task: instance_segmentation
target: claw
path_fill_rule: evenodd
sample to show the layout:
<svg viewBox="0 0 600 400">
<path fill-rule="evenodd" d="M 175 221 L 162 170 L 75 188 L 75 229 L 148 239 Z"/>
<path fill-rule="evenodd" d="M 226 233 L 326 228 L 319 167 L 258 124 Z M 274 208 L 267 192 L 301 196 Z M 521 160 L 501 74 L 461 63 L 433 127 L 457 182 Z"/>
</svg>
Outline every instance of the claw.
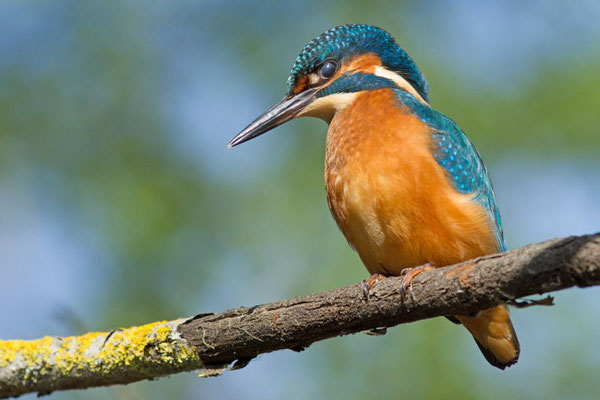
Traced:
<svg viewBox="0 0 600 400">
<path fill-rule="evenodd" d="M 423 265 L 411 268 L 407 268 L 401 271 L 402 278 L 400 287 L 401 299 L 403 305 L 405 302 L 407 292 L 409 292 L 413 301 L 415 300 L 412 290 L 412 281 L 416 276 L 425 271 L 436 268 L 436 266 L 430 263 L 428 263 Z"/>
<path fill-rule="evenodd" d="M 364 280 L 361 284 L 362 291 L 366 301 L 368 301 L 369 297 L 369 293 L 373 286 L 379 281 L 386 278 L 387 277 L 383 275 L 378 273 L 375 273 L 368 278 Z"/>
</svg>

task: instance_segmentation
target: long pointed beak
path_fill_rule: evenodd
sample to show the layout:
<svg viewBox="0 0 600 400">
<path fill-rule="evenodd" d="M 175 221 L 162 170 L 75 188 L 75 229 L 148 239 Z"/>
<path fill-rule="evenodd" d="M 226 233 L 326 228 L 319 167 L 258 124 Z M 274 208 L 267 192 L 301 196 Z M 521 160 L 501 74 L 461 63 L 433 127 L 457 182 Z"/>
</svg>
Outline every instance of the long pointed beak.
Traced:
<svg viewBox="0 0 600 400">
<path fill-rule="evenodd" d="M 267 111 L 257 118 L 245 128 L 236 136 L 231 140 L 227 147 L 230 148 L 259 136 L 288 121 L 295 117 L 314 100 L 317 92 L 317 88 L 311 88 L 291 97 L 287 97 L 283 99 Z"/>
</svg>

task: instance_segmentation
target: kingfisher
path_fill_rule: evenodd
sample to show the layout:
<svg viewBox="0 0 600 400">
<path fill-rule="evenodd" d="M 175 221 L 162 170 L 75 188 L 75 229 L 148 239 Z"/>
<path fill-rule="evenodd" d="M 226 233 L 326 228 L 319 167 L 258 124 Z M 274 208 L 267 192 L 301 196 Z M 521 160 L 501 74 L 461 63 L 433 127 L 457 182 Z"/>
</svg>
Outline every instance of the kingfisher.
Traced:
<svg viewBox="0 0 600 400">
<path fill-rule="evenodd" d="M 366 281 L 365 294 L 378 280 L 388 276 L 403 275 L 402 290 L 410 286 L 410 280 L 424 270 L 453 264 L 480 256 L 505 251 L 506 247 L 498 206 L 487 170 L 475 147 L 454 121 L 430 106 L 427 81 L 417 65 L 384 29 L 364 24 L 350 24 L 331 28 L 308 43 L 295 60 L 287 84 L 287 93 L 283 99 L 256 119 L 230 141 L 229 148 L 257 137 L 292 119 L 305 116 L 320 118 L 328 123 L 325 159 L 325 182 L 328 204 L 336 223 L 371 275 Z M 448 316 L 451 321 L 462 324 L 472 335 L 485 358 L 491 365 L 503 369 L 518 362 L 520 346 L 506 305 L 499 305 L 470 315 Z"/>
</svg>

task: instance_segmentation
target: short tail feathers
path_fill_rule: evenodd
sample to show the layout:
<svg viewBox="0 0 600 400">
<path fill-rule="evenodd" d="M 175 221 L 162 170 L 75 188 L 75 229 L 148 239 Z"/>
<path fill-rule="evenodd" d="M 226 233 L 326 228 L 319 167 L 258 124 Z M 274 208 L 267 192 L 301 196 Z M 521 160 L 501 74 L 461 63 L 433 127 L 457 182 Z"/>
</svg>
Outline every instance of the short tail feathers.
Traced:
<svg viewBox="0 0 600 400">
<path fill-rule="evenodd" d="M 461 322 L 473 336 L 477 344 L 488 362 L 497 368 L 504 369 L 516 363 L 518 360 L 520 352 L 520 347 L 518 339 L 511 321 L 508 308 L 502 304 L 493 308 L 481 311 L 475 317 L 463 316 L 455 316 L 455 318 Z"/>
</svg>

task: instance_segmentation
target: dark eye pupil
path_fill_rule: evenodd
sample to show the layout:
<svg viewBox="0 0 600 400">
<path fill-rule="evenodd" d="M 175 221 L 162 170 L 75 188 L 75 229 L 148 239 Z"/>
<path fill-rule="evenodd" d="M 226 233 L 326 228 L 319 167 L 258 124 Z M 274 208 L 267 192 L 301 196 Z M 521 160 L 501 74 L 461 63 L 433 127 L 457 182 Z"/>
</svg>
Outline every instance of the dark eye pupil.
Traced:
<svg viewBox="0 0 600 400">
<path fill-rule="evenodd" d="M 320 73 L 323 78 L 329 78 L 333 76 L 335 72 L 337 67 L 335 63 L 330 61 L 325 63 L 320 67 Z"/>
</svg>

